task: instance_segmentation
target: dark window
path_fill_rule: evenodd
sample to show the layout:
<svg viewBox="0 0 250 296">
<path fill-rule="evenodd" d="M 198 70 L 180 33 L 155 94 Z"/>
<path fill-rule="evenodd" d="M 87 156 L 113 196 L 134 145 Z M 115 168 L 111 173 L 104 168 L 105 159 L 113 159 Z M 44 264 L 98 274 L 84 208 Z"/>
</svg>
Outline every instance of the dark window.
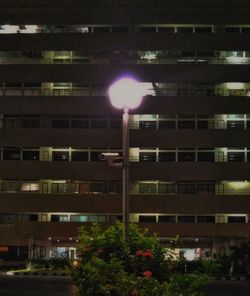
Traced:
<svg viewBox="0 0 250 296">
<path fill-rule="evenodd" d="M 194 129 L 195 127 L 195 121 L 181 120 L 183 121 L 178 121 L 178 129 Z"/>
<path fill-rule="evenodd" d="M 51 215 L 51 222 L 59 222 L 60 220 L 60 216 L 58 215 Z"/>
<path fill-rule="evenodd" d="M 176 161 L 176 153 L 174 152 L 159 152 L 159 162 L 166 161 Z"/>
<path fill-rule="evenodd" d="M 155 33 L 156 31 L 156 27 L 140 27 L 140 32 L 145 33 Z"/>
<path fill-rule="evenodd" d="M 242 33 L 250 33 L 250 27 L 243 27 L 241 30 Z"/>
<path fill-rule="evenodd" d="M 89 128 L 89 125 L 88 120 L 72 120 L 71 125 L 72 128 Z"/>
<path fill-rule="evenodd" d="M 65 151 L 53 151 L 52 154 L 52 160 L 55 161 L 68 161 L 69 159 L 69 152 Z"/>
<path fill-rule="evenodd" d="M 156 216 L 146 215 L 139 215 L 139 222 L 145 222 L 156 223 Z"/>
<path fill-rule="evenodd" d="M 176 127 L 176 122 L 172 120 L 164 121 L 160 120 L 162 121 L 159 121 L 159 129 L 175 129 Z"/>
<path fill-rule="evenodd" d="M 244 129 L 244 121 L 227 121 L 227 128 L 230 129 Z"/>
<path fill-rule="evenodd" d="M 178 161 L 195 161 L 195 152 L 178 152 Z"/>
<path fill-rule="evenodd" d="M 177 27 L 177 32 L 180 33 L 192 33 L 193 32 L 193 28 L 191 27 Z"/>
<path fill-rule="evenodd" d="M 198 152 L 197 159 L 199 161 L 211 161 L 211 162 L 215 161 L 215 159 L 214 152 Z"/>
<path fill-rule="evenodd" d="M 69 128 L 69 120 L 52 120 L 52 128 Z"/>
<path fill-rule="evenodd" d="M 226 33 L 239 33 L 240 32 L 240 28 L 238 27 L 226 27 L 225 30 Z"/>
<path fill-rule="evenodd" d="M 118 194 L 122 193 L 122 183 L 118 182 L 110 182 L 108 185 L 108 193 L 114 193 Z"/>
<path fill-rule="evenodd" d="M 167 184 L 161 183 L 163 184 L 159 184 L 158 187 L 158 193 L 161 194 L 176 194 L 176 185 L 174 184 Z"/>
<path fill-rule="evenodd" d="M 93 30 L 94 33 L 108 33 L 110 30 L 110 28 L 108 27 L 94 27 Z"/>
<path fill-rule="evenodd" d="M 173 27 L 158 27 L 158 32 L 173 33 L 175 32 L 175 28 Z"/>
<path fill-rule="evenodd" d="M 246 217 L 242 216 L 229 216 L 228 219 L 228 223 L 245 223 L 246 221 Z"/>
<path fill-rule="evenodd" d="M 195 223 L 195 216 L 178 216 L 178 222 L 181 223 Z"/>
<path fill-rule="evenodd" d="M 140 121 L 140 129 L 156 129 L 156 121 Z"/>
<path fill-rule="evenodd" d="M 101 151 L 97 151 L 99 152 L 91 152 L 90 155 L 90 160 L 93 161 L 100 161 L 100 157 Z"/>
<path fill-rule="evenodd" d="M 23 119 L 23 128 L 40 128 L 40 119 Z"/>
<path fill-rule="evenodd" d="M 196 27 L 195 30 L 196 33 L 211 33 L 212 32 L 212 28 L 210 27 Z"/>
<path fill-rule="evenodd" d="M 250 161 L 250 152 L 247 152 L 247 161 Z"/>
<path fill-rule="evenodd" d="M 128 27 L 120 26 L 116 26 L 112 27 L 112 32 L 115 33 L 127 33 L 128 31 Z"/>
<path fill-rule="evenodd" d="M 71 156 L 71 160 L 74 161 L 88 161 L 88 152 L 78 151 L 72 151 Z"/>
<path fill-rule="evenodd" d="M 104 182 L 92 182 L 94 183 L 90 183 L 90 193 L 107 193 L 107 184 Z"/>
<path fill-rule="evenodd" d="M 195 183 L 181 183 L 177 184 L 177 190 L 178 194 L 195 194 L 196 192 L 196 187 Z"/>
<path fill-rule="evenodd" d="M 156 161 L 156 152 L 140 152 L 139 155 L 139 161 L 154 161 L 152 162 Z"/>
<path fill-rule="evenodd" d="M 215 217 L 213 216 L 197 216 L 197 222 L 200 223 L 215 223 Z"/>
<path fill-rule="evenodd" d="M 175 220 L 175 216 L 161 215 L 158 217 L 158 221 L 160 222 L 169 223 L 173 223 L 177 222 Z"/>
<path fill-rule="evenodd" d="M 200 129 L 208 129 L 208 121 L 207 120 L 203 120 L 201 121 L 197 121 L 197 128 Z"/>
<path fill-rule="evenodd" d="M 20 149 L 16 148 L 4 148 L 3 153 L 3 160 L 20 160 Z"/>
<path fill-rule="evenodd" d="M 23 160 L 39 160 L 39 151 L 23 151 Z"/>
<path fill-rule="evenodd" d="M 30 214 L 29 217 L 29 221 L 38 221 L 38 215 L 36 214 Z"/>
<path fill-rule="evenodd" d="M 120 120 L 114 120 L 110 121 L 110 128 L 115 129 L 120 129 L 122 126 L 122 121 Z"/>
<path fill-rule="evenodd" d="M 200 194 L 214 194 L 215 192 L 215 185 L 214 183 L 210 184 L 212 183 L 208 184 L 210 183 L 198 183 L 197 186 L 197 193 Z"/>
<path fill-rule="evenodd" d="M 107 121 L 105 120 L 92 120 L 90 123 L 91 128 L 96 129 L 100 129 L 98 128 L 102 129 L 105 128 L 103 129 L 107 128 Z"/>
<path fill-rule="evenodd" d="M 228 152 L 228 161 L 244 161 L 245 159 L 244 152 Z"/>
</svg>

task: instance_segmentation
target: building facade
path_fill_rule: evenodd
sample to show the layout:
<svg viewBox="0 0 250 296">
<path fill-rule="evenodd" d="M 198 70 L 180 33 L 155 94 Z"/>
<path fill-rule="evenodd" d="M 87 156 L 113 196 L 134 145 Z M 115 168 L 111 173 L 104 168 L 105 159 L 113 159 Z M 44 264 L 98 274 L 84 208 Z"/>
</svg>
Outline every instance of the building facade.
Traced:
<svg viewBox="0 0 250 296">
<path fill-rule="evenodd" d="M 13 0 L 0 0 L 0 239 L 0 257 L 11 258 L 67 256 L 74 257 L 78 228 L 98 221 L 105 226 L 121 218 L 122 208 L 121 185 L 121 170 L 110 167 L 99 159 L 100 152 L 122 152 L 121 112 L 113 109 L 107 97 L 108 86 L 117 78 L 128 73 L 138 77 L 146 93 L 143 104 L 130 115 L 130 221 L 157 233 L 162 242 L 170 247 L 174 237 L 179 236 L 177 247 L 191 258 L 228 254 L 231 247 L 249 239 L 250 233 L 250 46 L 250 4 L 243 0 L 204 0 L 196 1 L 188 0 L 122 1 L 108 0 L 74 1 L 24 0 L 19 3 Z"/>
</svg>

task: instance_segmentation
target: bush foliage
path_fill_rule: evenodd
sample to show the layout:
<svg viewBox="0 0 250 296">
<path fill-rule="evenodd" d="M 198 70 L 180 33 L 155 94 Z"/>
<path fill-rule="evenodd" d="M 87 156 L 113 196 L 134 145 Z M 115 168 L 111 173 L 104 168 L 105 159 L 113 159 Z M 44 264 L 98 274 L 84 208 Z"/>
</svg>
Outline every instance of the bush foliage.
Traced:
<svg viewBox="0 0 250 296">
<path fill-rule="evenodd" d="M 192 296 L 201 295 L 199 291 L 208 281 L 208 277 L 200 274 L 176 274 L 172 271 L 175 265 L 170 252 L 165 249 L 159 242 L 156 236 L 149 236 L 147 230 L 142 230 L 132 223 L 129 228 L 129 241 L 123 240 L 123 231 L 121 223 L 116 223 L 104 231 L 98 224 L 94 224 L 88 232 L 84 227 L 80 230 L 78 251 L 79 261 L 78 266 L 74 269 L 73 276 L 79 291 L 79 295 L 84 296 L 92 295 L 99 296 L 129 296 Z"/>
</svg>

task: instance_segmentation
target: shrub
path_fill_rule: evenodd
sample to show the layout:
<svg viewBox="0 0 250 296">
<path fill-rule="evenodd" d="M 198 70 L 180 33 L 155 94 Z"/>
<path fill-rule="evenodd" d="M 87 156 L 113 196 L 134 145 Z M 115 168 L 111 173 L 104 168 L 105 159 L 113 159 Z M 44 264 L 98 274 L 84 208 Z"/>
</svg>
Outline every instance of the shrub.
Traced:
<svg viewBox="0 0 250 296">
<path fill-rule="evenodd" d="M 175 264 L 172 259 L 171 252 L 166 250 L 159 242 L 156 236 L 149 236 L 147 230 L 143 230 L 133 224 L 129 226 L 129 238 L 127 242 L 123 238 L 122 224 L 116 223 L 104 231 L 98 224 L 94 224 L 88 232 L 84 227 L 80 230 L 78 251 L 79 263 L 73 272 L 73 277 L 78 287 L 79 295 L 86 296 L 90 295 L 101 296 L 107 295 L 114 296 L 173 296 L 177 295 L 194 296 L 199 295 L 199 290 L 207 281 L 207 277 L 193 274 L 180 275 L 173 274 L 172 270 Z"/>
</svg>

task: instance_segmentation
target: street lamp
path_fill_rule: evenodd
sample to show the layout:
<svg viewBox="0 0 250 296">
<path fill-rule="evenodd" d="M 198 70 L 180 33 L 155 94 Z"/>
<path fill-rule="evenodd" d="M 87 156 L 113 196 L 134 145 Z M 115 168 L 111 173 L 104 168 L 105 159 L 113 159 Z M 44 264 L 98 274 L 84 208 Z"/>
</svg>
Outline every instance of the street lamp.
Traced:
<svg viewBox="0 0 250 296">
<path fill-rule="evenodd" d="M 136 80 L 130 77 L 123 77 L 113 83 L 110 87 L 108 91 L 109 96 L 111 103 L 115 108 L 119 109 L 123 109 L 122 134 L 123 132 L 123 161 L 122 184 L 122 200 L 123 222 L 123 231 L 124 239 L 127 240 L 128 238 L 129 208 L 129 196 L 128 198 L 129 190 L 129 131 L 128 127 L 129 119 L 129 110 L 136 108 L 141 104 L 143 96 L 143 90 L 141 84 Z"/>
</svg>

